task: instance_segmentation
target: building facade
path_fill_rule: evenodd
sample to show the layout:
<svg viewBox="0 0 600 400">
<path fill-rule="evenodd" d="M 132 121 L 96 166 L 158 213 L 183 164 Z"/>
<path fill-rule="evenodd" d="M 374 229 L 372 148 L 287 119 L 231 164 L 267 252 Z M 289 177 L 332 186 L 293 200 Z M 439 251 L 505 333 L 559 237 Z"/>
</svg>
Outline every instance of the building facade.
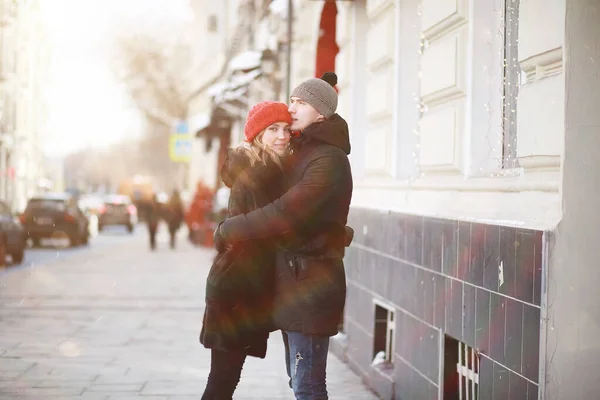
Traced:
<svg viewBox="0 0 600 400">
<path fill-rule="evenodd" d="M 492 399 L 592 399 L 600 388 L 593 372 L 600 366 L 595 355 L 598 332 L 596 286 L 600 273 L 594 267 L 600 254 L 595 243 L 595 205 L 599 200 L 597 159 L 599 114 L 592 109 L 600 92 L 598 73 L 600 9 L 594 0 L 507 0 L 503 1 L 429 0 L 277 1 L 240 1 L 238 9 L 268 5 L 263 14 L 253 14 L 255 33 L 269 18 L 278 18 L 280 26 L 272 31 L 280 71 L 287 71 L 285 47 L 291 37 L 289 75 L 274 75 L 290 87 L 328 70 L 337 72 L 341 114 L 349 122 L 352 146 L 351 159 L 355 186 L 348 224 L 354 228 L 356 236 L 345 257 L 348 289 L 343 331 L 332 340 L 332 347 L 383 399 L 460 399 L 467 398 Z M 219 115 L 238 122 L 224 126 L 231 144 L 248 108 L 217 107 L 219 89 L 202 97 L 211 108 L 211 124 Z M 255 76 L 245 92 L 246 106 L 271 97 L 255 88 L 266 84 Z M 217 158 L 198 157 L 199 163 L 215 165 L 210 173 L 216 177 Z M 292 22 L 291 36 L 285 26 L 290 2 Z M 248 39 L 246 50 L 264 51 Z M 272 93 L 274 98 L 285 99 L 282 90 Z M 231 110 L 228 114 L 216 113 L 219 108 Z"/>
<path fill-rule="evenodd" d="M 286 25 L 281 20 L 281 9 L 274 6 L 271 1 L 228 0 L 221 2 L 194 0 L 191 5 L 196 14 L 195 37 L 202 38 L 196 45 L 200 79 L 199 90 L 191 101 L 188 114 L 191 133 L 196 136 L 190 170 L 190 187 L 194 187 L 199 180 L 216 190 L 221 184 L 218 173 L 218 167 L 224 159 L 228 147 L 238 145 L 243 138 L 243 128 L 249 107 L 257 102 L 267 99 L 285 99 L 285 39 L 280 36 Z"/>
<path fill-rule="evenodd" d="M 2 38 L 2 80 L 0 90 L 2 94 L 0 165 L 0 197 L 8 202 L 16 210 L 23 209 L 28 198 L 40 189 L 39 184 L 44 177 L 43 165 L 44 161 L 40 140 L 47 115 L 44 96 L 44 83 L 48 77 L 48 68 L 50 60 L 50 50 L 44 34 L 44 26 L 41 16 L 39 0 L 17 1 L 7 0 L 0 2 L 2 18 L 0 24 L 0 34 Z"/>
</svg>

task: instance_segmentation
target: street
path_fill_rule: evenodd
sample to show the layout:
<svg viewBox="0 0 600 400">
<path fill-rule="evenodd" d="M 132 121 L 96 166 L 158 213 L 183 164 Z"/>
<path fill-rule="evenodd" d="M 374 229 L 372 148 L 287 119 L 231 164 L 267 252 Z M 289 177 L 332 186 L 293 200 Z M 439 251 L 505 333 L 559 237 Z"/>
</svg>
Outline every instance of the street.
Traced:
<svg viewBox="0 0 600 400">
<path fill-rule="evenodd" d="M 210 363 L 209 352 L 197 342 L 204 308 L 204 284 L 213 254 L 212 250 L 191 247 L 181 231 L 177 250 L 169 250 L 166 229 L 160 230 L 157 251 L 149 252 L 144 226 L 140 225 L 133 236 L 114 228 L 92 238 L 89 246 L 72 249 L 28 249 L 23 266 L 9 266 L 0 273 L 0 400 L 23 399 L 122 400 L 133 399 L 156 400 L 186 400 L 199 399 L 205 385 Z M 271 335 L 267 359 L 251 359 L 247 361 L 234 399 L 294 399 L 287 383 L 280 332 Z M 377 399 L 351 370 L 334 356 L 330 355 L 328 369 L 328 388 L 332 399 Z"/>
</svg>

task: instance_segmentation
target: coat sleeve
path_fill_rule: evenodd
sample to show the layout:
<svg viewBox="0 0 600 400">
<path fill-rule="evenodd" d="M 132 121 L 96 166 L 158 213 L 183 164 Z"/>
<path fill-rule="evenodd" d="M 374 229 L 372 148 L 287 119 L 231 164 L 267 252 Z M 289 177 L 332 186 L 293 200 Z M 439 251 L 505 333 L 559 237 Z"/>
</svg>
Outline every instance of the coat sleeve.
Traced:
<svg viewBox="0 0 600 400">
<path fill-rule="evenodd" d="M 229 243 L 266 238 L 283 235 L 292 232 L 298 227 L 308 222 L 321 206 L 336 194 L 341 175 L 346 172 L 345 166 L 348 162 L 346 156 L 335 148 L 319 155 L 309 162 L 300 181 L 292 187 L 278 199 L 268 205 L 245 214 L 241 214 L 226 220 L 221 224 L 219 234 Z"/>
<path fill-rule="evenodd" d="M 243 177 L 239 177 L 241 178 L 235 180 L 231 186 L 229 198 L 228 209 L 228 216 L 230 217 L 239 215 L 245 213 L 248 209 L 248 189 L 245 182 Z"/>
</svg>

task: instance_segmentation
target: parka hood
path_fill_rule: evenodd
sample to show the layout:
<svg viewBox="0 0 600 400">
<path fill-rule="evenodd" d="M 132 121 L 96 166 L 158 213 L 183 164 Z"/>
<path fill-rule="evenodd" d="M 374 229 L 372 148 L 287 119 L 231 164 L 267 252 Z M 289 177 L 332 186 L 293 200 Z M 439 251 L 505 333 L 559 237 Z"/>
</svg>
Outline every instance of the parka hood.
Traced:
<svg viewBox="0 0 600 400">
<path fill-rule="evenodd" d="M 317 140 L 337 147 L 343 150 L 348 155 L 351 151 L 351 146 L 349 136 L 349 131 L 347 123 L 343 118 L 336 113 L 326 120 L 312 124 L 304 130 L 300 136 L 300 140 Z"/>
</svg>

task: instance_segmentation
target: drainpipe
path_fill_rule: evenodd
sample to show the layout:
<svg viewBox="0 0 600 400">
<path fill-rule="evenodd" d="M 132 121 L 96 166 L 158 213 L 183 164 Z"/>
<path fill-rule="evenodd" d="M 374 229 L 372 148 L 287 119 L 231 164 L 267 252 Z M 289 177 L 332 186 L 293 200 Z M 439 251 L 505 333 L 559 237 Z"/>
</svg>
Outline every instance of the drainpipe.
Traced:
<svg viewBox="0 0 600 400">
<path fill-rule="evenodd" d="M 287 76 L 286 89 L 286 97 L 285 102 L 289 101 L 291 90 L 291 60 L 293 33 L 293 0 L 288 0 L 288 4 L 287 27 L 287 34 L 288 44 L 287 42 L 286 67 L 287 71 L 286 72 Z"/>
</svg>

